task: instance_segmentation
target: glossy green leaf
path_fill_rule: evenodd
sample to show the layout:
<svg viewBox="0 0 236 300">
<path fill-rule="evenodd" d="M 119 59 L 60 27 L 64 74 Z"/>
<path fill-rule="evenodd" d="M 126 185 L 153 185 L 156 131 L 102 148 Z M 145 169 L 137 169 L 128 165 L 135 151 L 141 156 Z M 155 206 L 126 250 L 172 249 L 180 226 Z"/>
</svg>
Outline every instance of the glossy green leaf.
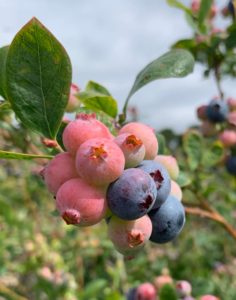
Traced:
<svg viewBox="0 0 236 300">
<path fill-rule="evenodd" d="M 199 165 L 201 161 L 202 156 L 203 142 L 202 136 L 197 131 L 193 130 L 189 130 L 183 137 L 183 148 L 187 156 L 187 160 L 190 170 L 194 171 L 195 170 L 196 170 Z"/>
<path fill-rule="evenodd" d="M 5 46 L 5 47 L 0 48 L 0 95 L 5 99 L 7 99 L 6 88 L 5 86 L 6 82 L 6 60 L 8 52 L 9 46 Z"/>
<path fill-rule="evenodd" d="M 208 16 L 209 13 L 213 2 L 212 0 L 203 0 L 205 1 L 201 1 L 200 9 L 199 11 L 198 20 L 199 24 L 202 24 L 207 16 Z"/>
<path fill-rule="evenodd" d="M 221 161 L 223 159 L 224 155 L 224 149 L 223 145 L 219 142 L 216 142 L 210 146 L 210 148 L 204 150 L 203 156 L 202 159 L 202 163 L 204 167 L 210 167 L 215 165 Z"/>
<path fill-rule="evenodd" d="M 193 71 L 194 63 L 194 59 L 191 53 L 186 50 L 181 49 L 177 49 L 168 52 L 150 63 L 138 74 L 136 78 L 132 88 L 128 96 L 128 99 L 137 91 L 144 86 L 149 83 L 155 80 L 159 79 L 184 77 Z"/>
<path fill-rule="evenodd" d="M 51 159 L 54 157 L 50 155 L 42 155 L 28 154 L 12 152 L 4 151 L 0 150 L 0 159 L 10 159 L 25 160 L 29 160 L 42 158 Z"/>
<path fill-rule="evenodd" d="M 64 111 L 68 101 L 71 81 L 71 65 L 70 60 L 65 50 L 57 40 L 37 19 L 34 18 L 24 26 L 16 35 L 9 49 L 6 66 L 6 73 L 7 95 L 17 116 L 25 126 L 42 134 L 46 137 L 54 139 L 59 128 Z"/>
<path fill-rule="evenodd" d="M 105 88 L 97 83 L 90 81 L 87 85 L 85 90 L 84 92 L 80 92 L 78 96 L 79 100 L 83 103 L 85 107 L 94 111 L 99 111 L 103 112 L 112 117 L 115 118 L 118 112 L 118 109 L 117 102 L 110 94 Z"/>
</svg>

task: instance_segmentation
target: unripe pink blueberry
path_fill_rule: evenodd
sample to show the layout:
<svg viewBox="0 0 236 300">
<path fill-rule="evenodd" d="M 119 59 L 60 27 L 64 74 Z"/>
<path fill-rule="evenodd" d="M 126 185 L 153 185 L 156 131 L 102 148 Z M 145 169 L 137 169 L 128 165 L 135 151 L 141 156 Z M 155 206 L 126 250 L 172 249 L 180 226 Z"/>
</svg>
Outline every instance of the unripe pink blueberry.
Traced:
<svg viewBox="0 0 236 300">
<path fill-rule="evenodd" d="M 225 33 L 225 31 L 219 28 L 212 28 L 211 33 L 211 35 L 214 35 L 212 36 Z"/>
<path fill-rule="evenodd" d="M 79 177 L 79 176 L 76 171 L 74 158 L 67 152 L 57 154 L 46 166 L 42 172 L 42 175 L 45 181 L 47 187 L 49 191 L 55 195 L 61 185 L 70 179 L 74 178 Z"/>
<path fill-rule="evenodd" d="M 180 187 L 177 182 L 176 182 L 172 180 L 171 181 L 171 189 L 170 194 L 174 196 L 179 200 L 181 201 L 183 196 L 182 191 Z"/>
<path fill-rule="evenodd" d="M 112 182 L 116 180 L 122 173 L 124 169 L 125 161 L 124 155 L 122 151 L 116 143 L 111 140 L 106 139 L 102 138 L 95 138 L 87 141 L 82 144 L 79 148 L 76 155 L 76 166 L 78 174 L 88 182 L 95 185 L 107 185 Z"/>
<path fill-rule="evenodd" d="M 137 287 L 135 294 L 135 300 L 156 300 L 156 296 L 157 297 L 155 288 L 151 283 L 147 282 L 145 282 Z"/>
<path fill-rule="evenodd" d="M 208 40 L 208 37 L 204 35 L 196 34 L 195 35 L 195 39 L 196 43 L 199 43 L 197 44 L 202 43 Z"/>
<path fill-rule="evenodd" d="M 154 284 L 157 291 L 159 291 L 164 285 L 168 284 L 172 285 L 173 283 L 173 278 L 172 280 L 171 276 L 167 275 L 159 275 L 161 276 L 157 276 L 154 280 Z"/>
<path fill-rule="evenodd" d="M 127 133 L 125 133 L 117 136 L 114 140 L 114 141 L 121 149 L 124 155 L 125 159 L 125 168 L 131 168 L 135 167 L 140 164 L 143 159 L 144 159 L 145 153 L 145 148 L 142 141 L 135 136 L 135 135 Z"/>
<path fill-rule="evenodd" d="M 236 131 L 232 130 L 224 130 L 219 136 L 220 141 L 222 142 L 224 146 L 229 147 L 234 146 L 232 145 L 236 145 Z"/>
<path fill-rule="evenodd" d="M 59 189 L 57 193 L 56 200 L 56 206 L 60 214 L 67 224 L 70 224 L 84 226 L 88 226 L 96 224 L 101 221 L 105 215 L 107 207 L 105 196 L 105 191 L 97 187 L 91 186 L 82 179 L 80 178 L 74 178 L 64 183 Z"/>
<path fill-rule="evenodd" d="M 175 157 L 170 155 L 157 155 L 154 160 L 162 164 L 167 170 L 171 178 L 171 179 L 176 180 L 178 178 L 179 174 L 179 167 L 177 161 Z"/>
<path fill-rule="evenodd" d="M 176 289 L 179 296 L 181 297 L 190 296 L 192 291 L 192 287 L 190 283 L 188 281 L 184 280 L 179 280 L 181 281 L 177 281 L 176 285 Z"/>
<path fill-rule="evenodd" d="M 236 98 L 233 98 L 231 97 L 227 99 L 227 103 L 231 111 L 232 110 L 236 110 Z"/>
<path fill-rule="evenodd" d="M 111 240 L 115 247 L 117 251 L 126 256 L 130 256 L 135 255 L 138 251 L 144 247 L 145 243 L 149 240 L 152 230 L 152 224 L 150 218 L 146 215 L 142 217 L 132 221 L 123 220 L 115 216 L 112 216 L 108 223 L 108 236 Z"/>
<path fill-rule="evenodd" d="M 142 141 L 145 147 L 145 155 L 144 159 L 146 160 L 150 160 L 154 159 L 157 154 L 158 150 L 158 142 L 155 134 L 153 129 L 150 127 L 142 123 L 136 122 L 131 122 L 122 127 L 119 132 L 119 135 L 126 133 L 132 134 Z"/>
<path fill-rule="evenodd" d="M 201 120 L 206 120 L 207 118 L 206 111 L 207 105 L 202 105 L 198 107 L 197 110 L 197 117 Z"/>
<path fill-rule="evenodd" d="M 195 14 L 199 12 L 201 1 L 199 0 L 192 0 L 191 7 L 192 12 Z"/>
<path fill-rule="evenodd" d="M 199 300 L 219 300 L 221 299 L 213 295 L 204 295 L 202 296 L 201 296 Z"/>
<path fill-rule="evenodd" d="M 69 123 L 66 127 L 63 133 L 63 143 L 68 152 L 69 152 L 74 155 L 75 155 L 77 151 L 81 144 L 88 140 L 92 138 L 106 138 L 110 139 L 111 135 L 108 128 L 101 122 L 97 120 L 95 114 L 86 114 L 82 113 L 77 116 L 77 119 Z"/>
<path fill-rule="evenodd" d="M 226 17 L 230 15 L 230 12 L 227 6 L 226 6 L 222 8 L 221 13 L 223 17 Z"/>
<path fill-rule="evenodd" d="M 77 107 L 79 107 L 80 103 L 77 97 L 76 96 L 79 92 L 80 89 L 79 88 L 77 85 L 72 83 L 70 89 L 70 93 L 68 102 L 66 108 L 66 112 L 74 112 Z"/>
<path fill-rule="evenodd" d="M 228 118 L 227 119 L 230 124 L 236 126 L 236 111 L 233 111 L 228 114 Z"/>
<path fill-rule="evenodd" d="M 215 17 L 217 15 L 218 11 L 219 11 L 217 6 L 214 4 L 211 6 L 210 13 L 209 17 L 211 18 L 211 19 Z"/>
</svg>

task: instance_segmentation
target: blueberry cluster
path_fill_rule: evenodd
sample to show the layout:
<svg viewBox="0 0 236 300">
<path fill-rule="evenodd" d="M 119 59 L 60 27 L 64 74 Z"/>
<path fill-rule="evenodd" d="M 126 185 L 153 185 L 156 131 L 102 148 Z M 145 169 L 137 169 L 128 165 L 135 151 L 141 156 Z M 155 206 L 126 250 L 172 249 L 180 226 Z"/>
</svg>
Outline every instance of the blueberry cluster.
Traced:
<svg viewBox="0 0 236 300">
<path fill-rule="evenodd" d="M 165 243 L 174 239 L 179 233 L 183 227 L 185 220 L 184 208 L 181 203 L 182 191 L 176 181 L 179 171 L 178 165 L 175 158 L 171 156 L 157 155 L 158 149 L 158 142 L 153 130 L 145 124 L 135 122 L 125 125 L 117 133 L 117 137 L 113 136 L 107 127 L 96 118 L 95 114 L 79 114 L 75 120 L 68 123 L 63 133 L 63 143 L 66 151 L 55 156 L 44 169 L 41 173 L 50 192 L 55 196 L 56 208 L 66 223 L 81 226 L 90 226 L 96 224 L 105 218 L 108 228 L 108 235 L 117 250 L 125 256 L 131 257 L 141 250 L 148 240 L 157 243 Z"/>
<path fill-rule="evenodd" d="M 197 108 L 197 114 L 198 118 L 202 121 L 201 127 L 200 128 L 204 136 L 209 137 L 216 136 L 224 146 L 226 150 L 226 155 L 225 164 L 226 168 L 230 174 L 236 176 L 236 99 L 232 98 L 228 98 L 226 102 L 225 100 L 219 98 L 215 98 L 207 105 L 203 105 Z"/>
<path fill-rule="evenodd" d="M 163 298 L 163 294 L 165 295 L 164 299 L 170 299 L 189 300 L 195 300 L 195 297 L 192 296 L 192 287 L 189 281 L 184 280 L 180 280 L 176 281 L 168 274 L 164 274 L 154 278 L 153 282 L 146 282 L 142 283 L 135 287 L 130 288 L 126 295 L 126 300 L 154 300 Z M 217 296 L 206 294 L 196 298 L 200 300 L 220 300 Z"/>
</svg>

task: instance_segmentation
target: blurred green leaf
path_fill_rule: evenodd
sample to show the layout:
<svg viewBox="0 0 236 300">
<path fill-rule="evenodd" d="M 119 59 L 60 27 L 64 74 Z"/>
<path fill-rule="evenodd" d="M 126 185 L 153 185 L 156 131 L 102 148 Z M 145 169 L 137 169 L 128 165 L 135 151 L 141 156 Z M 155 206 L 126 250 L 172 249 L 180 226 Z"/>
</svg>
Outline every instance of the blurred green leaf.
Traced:
<svg viewBox="0 0 236 300">
<path fill-rule="evenodd" d="M 79 100 L 83 103 L 85 107 L 94 111 L 101 111 L 114 118 L 115 118 L 118 112 L 118 109 L 117 102 L 104 87 L 99 84 L 92 81 L 89 81 L 85 89 L 85 91 L 79 93 L 78 96 Z"/>
<path fill-rule="evenodd" d="M 163 134 L 157 133 L 156 132 L 156 136 L 158 141 L 158 153 L 159 155 L 164 154 L 165 154 L 166 143 L 165 136 Z"/>
<path fill-rule="evenodd" d="M 225 41 L 225 44 L 228 49 L 232 49 L 236 47 L 236 25 L 235 23 L 229 27 L 227 31 L 228 31 L 228 36 Z"/>
<path fill-rule="evenodd" d="M 10 110 L 11 108 L 11 104 L 7 101 L 1 101 L 0 104 L 0 111 L 5 110 Z"/>
<path fill-rule="evenodd" d="M 12 152 L 4 151 L 0 150 L 0 159 L 10 159 L 25 160 L 29 160 L 41 158 L 52 159 L 53 157 L 54 156 L 46 155 L 41 155 L 27 154 Z"/>
<path fill-rule="evenodd" d="M 9 46 L 5 46 L 1 48 L 0 49 L 0 95 L 5 99 L 7 99 L 6 88 L 6 62 Z"/>
<path fill-rule="evenodd" d="M 82 294 L 82 299 L 86 300 L 88 299 L 92 299 L 94 296 L 96 300 L 96 295 L 97 295 L 102 291 L 103 291 L 107 284 L 107 281 L 104 279 L 97 279 L 87 284 L 87 285 L 84 290 Z"/>
<path fill-rule="evenodd" d="M 208 148 L 204 150 L 202 160 L 202 165 L 205 167 L 210 167 L 215 165 L 221 161 L 223 159 L 224 155 L 224 146 L 219 142 L 215 142 Z"/>
<path fill-rule="evenodd" d="M 40 133 L 49 138 L 55 138 L 57 132 L 60 126 L 63 114 L 68 101 L 72 74 L 70 60 L 65 50 L 57 40 L 36 18 L 34 18 L 24 26 L 16 35 L 9 48 L 6 65 L 6 89 L 9 100 L 17 116 L 25 126 Z"/>
<path fill-rule="evenodd" d="M 189 130 L 183 137 L 183 148 L 187 156 L 187 160 L 190 170 L 192 171 L 196 170 L 199 165 L 201 161 L 203 148 L 203 139 L 199 132 L 194 130 Z"/>
<path fill-rule="evenodd" d="M 169 5 L 176 8 L 180 9 L 189 15 L 192 15 L 191 9 L 179 1 L 175 0 L 166 0 Z"/>
<path fill-rule="evenodd" d="M 212 5 L 213 0 L 203 0 L 205 1 L 201 1 L 200 9 L 199 12 L 198 17 L 199 25 L 203 25 L 202 24 L 207 16 L 208 16 L 209 13 Z"/>
<path fill-rule="evenodd" d="M 161 287 L 159 294 L 159 300 L 178 300 L 178 297 L 175 289 L 172 285 L 166 284 L 165 285 Z"/>
<path fill-rule="evenodd" d="M 191 175 L 188 173 L 181 171 L 180 171 L 179 175 L 176 181 L 182 189 L 182 187 L 185 187 L 191 184 L 192 180 Z"/>
</svg>

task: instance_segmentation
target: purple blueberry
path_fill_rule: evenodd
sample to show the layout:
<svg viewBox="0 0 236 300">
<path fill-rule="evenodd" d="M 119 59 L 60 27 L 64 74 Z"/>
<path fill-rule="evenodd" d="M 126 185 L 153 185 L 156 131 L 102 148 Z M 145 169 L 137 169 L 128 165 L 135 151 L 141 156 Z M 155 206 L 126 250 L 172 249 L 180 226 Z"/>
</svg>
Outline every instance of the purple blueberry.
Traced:
<svg viewBox="0 0 236 300">
<path fill-rule="evenodd" d="M 134 220 L 139 218 L 143 216 L 149 212 L 153 206 L 156 198 L 157 192 L 155 183 L 151 176 L 143 170 L 134 168 L 129 168 L 131 169 L 126 169 L 118 179 L 109 185 L 107 192 L 107 199 L 108 205 L 112 213 L 124 220 Z"/>
<path fill-rule="evenodd" d="M 185 222 L 185 214 L 184 207 L 178 199 L 171 195 L 169 196 L 162 206 L 156 210 L 152 210 L 149 214 L 153 227 L 152 233 L 150 239 L 153 243 L 166 243 L 172 240 L 179 234 L 182 229 Z"/>
<path fill-rule="evenodd" d="M 229 156 L 226 161 L 226 168 L 228 172 L 232 175 L 236 176 L 236 156 Z"/>
<path fill-rule="evenodd" d="M 229 110 L 227 103 L 220 99 L 213 99 L 209 104 L 206 109 L 206 114 L 208 118 L 208 120 L 214 123 L 218 123 L 223 122 L 226 120 Z"/>
<path fill-rule="evenodd" d="M 151 160 L 144 160 L 137 168 L 141 169 L 146 172 L 152 177 L 155 182 L 157 191 L 157 195 L 156 200 L 154 204 L 153 209 L 155 209 L 159 207 L 165 202 L 167 198 L 170 193 L 171 187 L 171 180 L 169 174 L 167 170 L 161 163 Z"/>
<path fill-rule="evenodd" d="M 136 296 L 136 292 L 137 288 L 131 288 L 128 292 L 126 296 L 126 299 L 129 300 L 135 300 Z"/>
</svg>

